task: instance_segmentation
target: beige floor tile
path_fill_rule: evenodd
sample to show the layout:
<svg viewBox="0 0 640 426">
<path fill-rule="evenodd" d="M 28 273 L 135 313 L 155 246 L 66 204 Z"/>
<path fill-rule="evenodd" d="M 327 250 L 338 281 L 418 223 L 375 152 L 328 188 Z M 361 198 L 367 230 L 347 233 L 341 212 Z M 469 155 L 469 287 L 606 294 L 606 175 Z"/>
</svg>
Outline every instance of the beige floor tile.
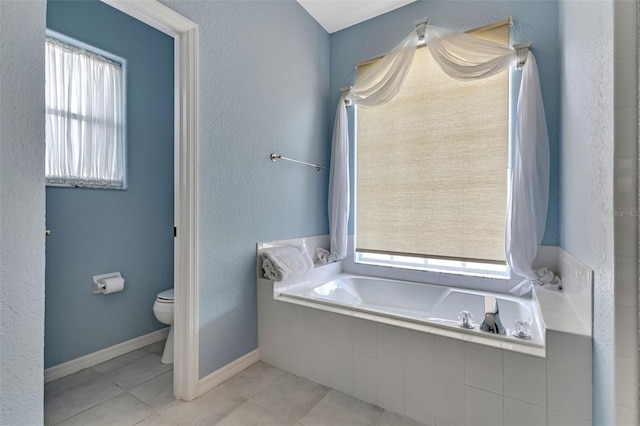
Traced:
<svg viewBox="0 0 640 426">
<path fill-rule="evenodd" d="M 385 410 L 378 422 L 375 426 L 423 426 L 424 424 L 416 421 L 408 417 L 395 413 Z"/>
<path fill-rule="evenodd" d="M 97 373 L 103 374 L 131 363 L 143 358 L 149 355 L 149 353 L 143 349 L 139 349 L 117 357 L 99 364 L 92 367 Z"/>
<path fill-rule="evenodd" d="M 135 425 L 138 426 L 179 426 L 179 424 L 175 422 L 168 418 L 162 416 L 158 414 L 153 414 Z"/>
<path fill-rule="evenodd" d="M 261 405 L 279 414 L 296 421 L 310 411 L 327 393 L 330 389 L 324 386 L 290 373 L 284 373 L 260 392 L 255 395 L 252 399 Z"/>
<path fill-rule="evenodd" d="M 154 408 L 158 408 L 167 406 L 176 400 L 173 391 L 173 370 L 171 370 L 134 388 L 129 390 L 129 393 L 148 405 Z"/>
<path fill-rule="evenodd" d="M 247 402 L 216 424 L 219 426 L 285 426 L 294 425 L 294 421 L 285 417 L 266 408 L 253 401 L 247 401 Z"/>
<path fill-rule="evenodd" d="M 128 426 L 132 426 L 151 415 L 152 411 L 150 407 L 140 401 L 128 393 L 123 393 L 69 419 L 60 424 L 60 426 Z"/>
<path fill-rule="evenodd" d="M 227 380 L 224 384 L 231 390 L 246 397 L 251 398 L 262 392 L 285 372 L 282 370 L 262 362 L 258 362 Z"/>
<path fill-rule="evenodd" d="M 123 392 L 123 390 L 102 376 L 90 369 L 86 369 L 53 382 L 46 384 L 44 388 L 44 415 L 47 422 L 53 425 L 58 423 L 77 414 L 109 399 Z"/>
<path fill-rule="evenodd" d="M 96 366 L 97 370 L 104 371 L 104 376 L 90 368 L 45 385 L 45 421 L 47 425 L 85 425 L 150 426 L 205 425 L 240 426 L 263 425 L 335 426 L 350 425 L 392 426 L 418 426 L 423 425 L 409 418 L 386 411 L 376 406 L 261 362 L 255 364 L 193 401 L 176 401 L 173 395 L 173 366 L 160 364 L 160 356 L 148 353 L 153 347 L 147 347 Z M 130 389 L 126 393 L 122 388 Z"/>
<path fill-rule="evenodd" d="M 305 426 L 325 426 L 348 425 L 359 426 L 376 425 L 383 412 L 383 409 L 374 405 L 365 402 L 335 390 L 330 390 L 324 398 L 306 415 L 298 422 Z"/>
<path fill-rule="evenodd" d="M 223 385 L 219 385 L 213 389 L 196 399 L 188 402 L 182 401 L 178 401 L 164 408 L 159 410 L 159 414 L 183 425 L 209 425 L 214 424 L 228 415 L 247 401 L 246 398 L 230 390 Z"/>
<path fill-rule="evenodd" d="M 106 376 L 119 386 L 125 389 L 131 389 L 156 377 L 172 369 L 174 366 L 160 363 L 161 357 L 155 354 L 151 354 L 134 362 L 105 373 Z"/>
<path fill-rule="evenodd" d="M 45 397 L 51 395 L 66 391 L 86 381 L 101 376 L 90 368 L 88 368 L 48 383 L 46 383 L 44 387 Z"/>
<path fill-rule="evenodd" d="M 148 345 L 143 348 L 149 352 L 150 352 L 161 356 L 163 353 L 166 341 L 166 339 L 159 341 L 149 345 Z"/>
</svg>

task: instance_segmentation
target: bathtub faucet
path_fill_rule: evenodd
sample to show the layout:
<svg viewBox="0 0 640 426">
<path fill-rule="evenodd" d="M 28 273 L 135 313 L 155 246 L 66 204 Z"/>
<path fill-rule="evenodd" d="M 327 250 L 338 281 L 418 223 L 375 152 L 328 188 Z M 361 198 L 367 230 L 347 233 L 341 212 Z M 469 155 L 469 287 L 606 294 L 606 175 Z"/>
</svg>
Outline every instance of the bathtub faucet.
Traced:
<svg viewBox="0 0 640 426">
<path fill-rule="evenodd" d="M 497 334 L 504 334 L 506 333 L 505 329 L 500 320 L 498 304 L 495 296 L 490 296 L 486 295 L 485 298 L 485 317 L 480 327 L 480 329 L 486 332 Z"/>
</svg>

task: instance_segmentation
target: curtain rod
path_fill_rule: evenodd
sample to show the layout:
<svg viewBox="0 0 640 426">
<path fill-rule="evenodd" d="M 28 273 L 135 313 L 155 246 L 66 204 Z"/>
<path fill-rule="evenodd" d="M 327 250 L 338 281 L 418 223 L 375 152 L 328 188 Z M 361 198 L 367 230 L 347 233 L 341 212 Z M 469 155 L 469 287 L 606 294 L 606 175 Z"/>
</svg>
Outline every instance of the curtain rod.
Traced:
<svg viewBox="0 0 640 426">
<path fill-rule="evenodd" d="M 325 167 L 317 164 L 314 164 L 294 159 L 289 158 L 284 156 L 273 153 L 270 155 L 270 159 L 275 162 L 275 161 L 280 159 L 297 163 L 310 166 L 316 168 L 316 171 L 320 171 L 325 169 Z"/>
</svg>

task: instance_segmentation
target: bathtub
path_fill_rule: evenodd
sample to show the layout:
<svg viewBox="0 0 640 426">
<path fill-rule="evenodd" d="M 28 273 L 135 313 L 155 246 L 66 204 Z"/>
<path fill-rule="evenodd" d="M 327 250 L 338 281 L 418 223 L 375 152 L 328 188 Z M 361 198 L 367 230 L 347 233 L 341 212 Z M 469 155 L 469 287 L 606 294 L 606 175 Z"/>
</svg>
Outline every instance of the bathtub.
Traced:
<svg viewBox="0 0 640 426">
<path fill-rule="evenodd" d="M 326 280 L 302 283 L 275 289 L 274 298 L 279 300 L 354 316 L 361 316 L 371 320 L 390 323 L 433 333 L 517 351 L 533 353 L 527 350 L 520 350 L 516 348 L 544 348 L 544 331 L 539 309 L 534 296 L 524 297 L 517 297 L 506 294 L 483 292 L 435 285 L 375 278 L 342 273 Z M 484 318 L 485 296 L 495 296 L 498 303 L 501 321 L 506 329 L 506 334 L 502 335 L 484 332 L 478 328 Z M 528 340 L 515 337 L 514 324 L 515 320 L 524 320 L 530 322 L 531 336 Z M 459 327 L 459 315 L 462 310 L 469 311 L 473 316 L 475 325 L 472 329 Z"/>
</svg>

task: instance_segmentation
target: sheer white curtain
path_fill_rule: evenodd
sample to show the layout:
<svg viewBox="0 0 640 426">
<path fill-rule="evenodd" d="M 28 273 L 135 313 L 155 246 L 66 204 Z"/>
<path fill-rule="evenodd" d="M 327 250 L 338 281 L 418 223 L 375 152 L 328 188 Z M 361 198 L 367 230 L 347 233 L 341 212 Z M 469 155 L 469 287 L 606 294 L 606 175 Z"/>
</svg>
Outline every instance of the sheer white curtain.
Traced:
<svg viewBox="0 0 640 426">
<path fill-rule="evenodd" d="M 331 252 L 341 259 L 345 258 L 347 254 L 347 242 L 350 192 L 349 171 L 349 136 L 348 131 L 347 100 L 364 107 L 381 105 L 389 101 L 398 94 L 413 62 L 418 44 L 418 34 L 413 30 L 406 38 L 387 55 L 365 76 L 357 81 L 351 89 L 340 97 L 337 108 L 333 132 L 328 204 L 331 245 Z"/>
<path fill-rule="evenodd" d="M 329 185 L 329 195 L 328 204 L 330 232 L 330 247 L 331 253 L 336 255 L 337 259 L 344 259 L 347 254 L 348 221 L 350 204 L 349 157 L 348 119 L 344 95 L 341 96 L 336 113 L 333 133 Z"/>
<path fill-rule="evenodd" d="M 522 80 L 518 102 L 508 205 L 505 246 L 508 264 L 514 272 L 526 279 L 511 291 L 521 295 L 528 292 L 539 279 L 531 267 L 544 233 L 547 211 L 549 175 L 549 154 L 547 129 L 536 63 L 532 53 L 528 51 L 522 73 Z M 425 39 L 429 52 L 445 73 L 458 80 L 468 80 L 485 78 L 505 70 L 515 64 L 519 56 L 516 49 L 469 35 L 455 32 L 429 25 L 425 31 Z M 345 99 L 351 99 L 354 103 L 364 106 L 375 106 L 389 101 L 398 93 L 415 54 L 418 41 L 417 32 L 413 32 L 393 50 L 340 100 L 336 122 L 334 132 L 333 146 L 349 145 Z M 331 211 L 338 204 L 337 199 L 346 193 L 339 188 L 349 185 L 347 172 L 346 179 L 332 181 L 329 189 L 331 226 L 332 252 L 346 254 L 346 239 L 336 238 L 334 246 L 335 223 L 342 224 L 348 220 L 348 202 L 345 209 Z M 332 169 L 336 163 L 343 170 L 348 170 L 349 159 L 343 150 L 332 151 Z"/>
<path fill-rule="evenodd" d="M 522 72 L 522 78 L 516 116 L 514 151 L 508 207 L 506 242 L 507 261 L 511 269 L 525 279 L 510 291 L 515 294 L 522 295 L 530 291 L 536 283 L 541 284 L 532 266 L 545 231 L 548 205 L 550 160 L 548 134 L 536 61 L 532 53 L 528 52 Z"/>
<path fill-rule="evenodd" d="M 425 40 L 430 53 L 443 71 L 452 78 L 462 81 L 480 79 L 490 77 L 509 68 L 517 57 L 517 53 L 514 48 L 487 40 L 481 39 L 465 33 L 459 33 L 433 26 L 427 26 L 425 33 Z"/>
<path fill-rule="evenodd" d="M 46 156 L 45 172 L 47 183 L 57 185 L 89 186 L 98 187 L 122 187 L 124 178 L 124 151 L 122 81 L 121 65 L 103 57 L 52 39 L 46 39 Z"/>
</svg>

